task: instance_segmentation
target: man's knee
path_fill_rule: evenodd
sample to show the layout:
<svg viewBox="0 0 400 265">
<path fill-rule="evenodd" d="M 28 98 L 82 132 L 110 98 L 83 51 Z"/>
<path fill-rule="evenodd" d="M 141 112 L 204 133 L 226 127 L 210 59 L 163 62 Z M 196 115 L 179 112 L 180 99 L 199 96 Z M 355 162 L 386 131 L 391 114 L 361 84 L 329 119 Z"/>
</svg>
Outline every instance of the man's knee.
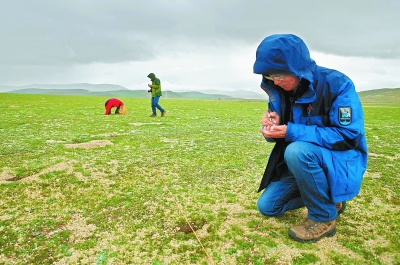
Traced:
<svg viewBox="0 0 400 265">
<path fill-rule="evenodd" d="M 305 143 L 299 142 L 293 142 L 286 147 L 284 156 L 286 160 L 295 159 L 299 157 L 303 152 L 305 147 Z"/>
<path fill-rule="evenodd" d="M 259 200 L 257 202 L 257 206 L 260 213 L 266 216 L 273 216 L 280 215 L 282 212 L 278 209 L 272 204 L 266 201 L 261 198 L 259 198 Z"/>
<path fill-rule="evenodd" d="M 306 162 L 317 161 L 318 159 L 318 150 L 314 144 L 303 142 L 293 142 L 287 146 L 284 156 L 285 161 L 289 168 L 298 166 L 301 162 Z"/>
</svg>

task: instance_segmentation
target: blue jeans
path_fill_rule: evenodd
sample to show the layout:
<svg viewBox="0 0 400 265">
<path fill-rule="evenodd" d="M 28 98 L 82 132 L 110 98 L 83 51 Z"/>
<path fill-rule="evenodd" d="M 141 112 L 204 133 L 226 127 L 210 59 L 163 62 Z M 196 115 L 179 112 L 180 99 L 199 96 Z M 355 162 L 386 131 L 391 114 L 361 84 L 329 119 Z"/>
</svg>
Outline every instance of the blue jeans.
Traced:
<svg viewBox="0 0 400 265">
<path fill-rule="evenodd" d="M 160 96 L 154 96 L 156 97 L 152 97 L 151 101 L 152 113 L 155 114 L 156 114 L 156 108 L 160 110 L 160 112 L 164 112 L 164 109 L 160 106 L 158 102 L 159 102 Z"/>
<path fill-rule="evenodd" d="M 284 156 L 285 161 L 289 169 L 284 172 L 277 181 L 274 181 L 269 184 L 257 201 L 258 208 L 261 213 L 268 216 L 273 216 L 282 214 L 286 211 L 300 208 L 306 206 L 308 210 L 308 218 L 317 222 L 326 222 L 336 219 L 337 215 L 335 204 L 330 198 L 330 191 L 327 178 L 325 171 L 322 167 L 322 161 L 325 159 L 332 159 L 332 157 L 326 157 L 326 154 L 322 155 L 322 147 L 310 143 L 302 142 L 293 142 L 287 146 Z"/>
</svg>

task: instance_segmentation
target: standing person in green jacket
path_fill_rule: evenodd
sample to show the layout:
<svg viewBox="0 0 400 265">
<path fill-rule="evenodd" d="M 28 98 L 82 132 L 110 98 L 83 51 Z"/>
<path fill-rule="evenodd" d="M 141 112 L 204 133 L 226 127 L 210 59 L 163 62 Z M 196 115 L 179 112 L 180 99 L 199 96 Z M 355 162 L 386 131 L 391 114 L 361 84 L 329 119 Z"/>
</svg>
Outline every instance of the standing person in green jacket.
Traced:
<svg viewBox="0 0 400 265">
<path fill-rule="evenodd" d="M 150 116 L 150 117 L 154 117 L 157 115 L 156 112 L 156 108 L 160 110 L 161 114 L 161 118 L 162 117 L 164 116 L 166 112 L 159 104 L 159 100 L 162 95 L 161 88 L 161 81 L 156 77 L 154 73 L 150 73 L 147 77 L 152 81 L 152 84 L 148 84 L 150 90 L 148 90 L 149 94 L 151 91 L 152 95 L 151 104 L 152 109 L 152 113 Z"/>
</svg>

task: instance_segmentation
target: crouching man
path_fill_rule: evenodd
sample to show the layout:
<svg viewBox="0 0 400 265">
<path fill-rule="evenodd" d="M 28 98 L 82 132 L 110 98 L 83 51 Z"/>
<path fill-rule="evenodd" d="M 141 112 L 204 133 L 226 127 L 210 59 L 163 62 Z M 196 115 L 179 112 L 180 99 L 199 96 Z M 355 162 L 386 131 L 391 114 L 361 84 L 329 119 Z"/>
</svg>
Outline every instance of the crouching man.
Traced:
<svg viewBox="0 0 400 265">
<path fill-rule="evenodd" d="M 258 47 L 253 70 L 262 77 L 261 87 L 269 96 L 268 110 L 264 113 L 261 122 L 262 127 L 261 132 L 267 141 L 276 143 L 271 153 L 258 192 L 264 190 L 257 202 L 258 209 L 263 215 L 272 216 L 280 215 L 287 211 L 304 207 L 308 208 L 308 215 L 305 220 L 288 231 L 290 237 L 301 242 L 315 242 L 326 236 L 333 236 L 336 232 L 336 218 L 344 211 L 346 201 L 358 195 L 367 163 L 367 148 L 364 130 L 364 120 L 362 107 L 353 83 L 350 78 L 338 71 L 319 66 L 310 57 L 308 48 L 299 37 L 289 34 L 280 34 L 266 37 Z"/>
</svg>

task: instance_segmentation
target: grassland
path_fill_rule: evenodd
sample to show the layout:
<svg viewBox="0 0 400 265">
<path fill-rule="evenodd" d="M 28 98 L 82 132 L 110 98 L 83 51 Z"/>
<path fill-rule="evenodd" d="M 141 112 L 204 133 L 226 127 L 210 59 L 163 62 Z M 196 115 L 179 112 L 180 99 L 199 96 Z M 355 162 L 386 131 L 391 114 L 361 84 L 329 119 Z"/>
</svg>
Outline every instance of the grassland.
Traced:
<svg viewBox="0 0 400 265">
<path fill-rule="evenodd" d="M 369 148 L 369 163 L 359 196 L 348 202 L 348 209 L 338 218 L 336 235 L 313 244 L 305 244 L 292 241 L 287 235 L 287 230 L 306 216 L 305 208 L 289 212 L 278 218 L 261 217 L 256 208 L 257 190 L 272 145 L 264 141 L 259 131 L 259 121 L 267 104 L 262 101 L 189 100 L 163 99 L 159 102 L 167 111 L 166 117 L 150 118 L 150 99 L 121 98 L 128 107 L 128 115 L 104 115 L 104 97 L 0 94 L 0 195 L 0 264 L 255 264 L 400 264 L 400 243 L 399 126 L 400 108 L 398 104 L 365 104 L 366 131 Z M 192 233 L 188 224 L 195 229 Z"/>
</svg>

